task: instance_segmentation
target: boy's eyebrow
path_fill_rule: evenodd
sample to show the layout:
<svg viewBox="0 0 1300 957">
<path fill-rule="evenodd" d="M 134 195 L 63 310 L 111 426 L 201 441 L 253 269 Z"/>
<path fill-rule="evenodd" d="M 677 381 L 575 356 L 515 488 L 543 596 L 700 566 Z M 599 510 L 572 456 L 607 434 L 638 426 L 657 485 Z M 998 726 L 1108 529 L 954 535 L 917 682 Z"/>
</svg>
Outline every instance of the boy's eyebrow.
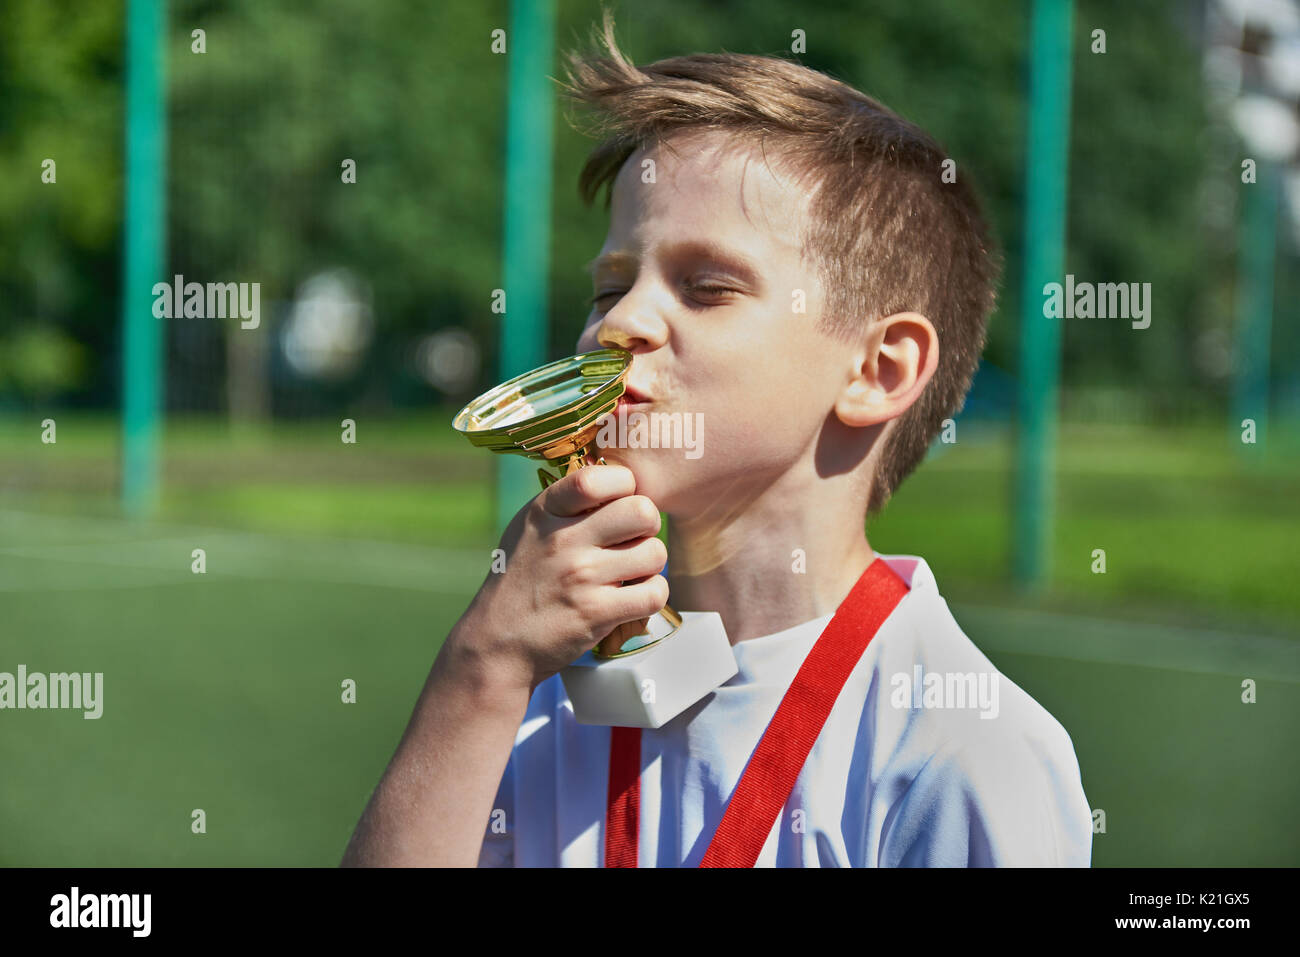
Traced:
<svg viewBox="0 0 1300 957">
<path fill-rule="evenodd" d="M 585 272 L 592 274 L 598 269 L 604 266 L 635 266 L 638 260 L 635 255 L 616 251 L 599 256 L 583 266 Z"/>
<path fill-rule="evenodd" d="M 736 271 L 741 279 L 754 283 L 759 281 L 760 271 L 756 263 L 742 253 L 727 248 L 711 240 L 687 240 L 675 244 L 670 248 L 672 253 L 678 255 L 694 255 L 715 260 Z M 638 257 L 627 252 L 615 251 L 599 256 L 584 265 L 584 271 L 593 275 L 600 268 L 605 266 L 634 268 L 638 262 Z"/>
</svg>

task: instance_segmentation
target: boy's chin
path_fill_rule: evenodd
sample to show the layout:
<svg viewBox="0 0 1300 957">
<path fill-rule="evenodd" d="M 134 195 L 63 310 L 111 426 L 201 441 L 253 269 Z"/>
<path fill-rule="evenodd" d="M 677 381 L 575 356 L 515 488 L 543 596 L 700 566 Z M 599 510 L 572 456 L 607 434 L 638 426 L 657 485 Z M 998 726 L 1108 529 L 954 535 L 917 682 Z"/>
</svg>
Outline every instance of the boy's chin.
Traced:
<svg viewBox="0 0 1300 957">
<path fill-rule="evenodd" d="M 606 464 L 623 466 L 631 471 L 636 481 L 636 494 L 648 496 L 662 512 L 670 512 L 672 503 L 678 498 L 680 480 L 671 467 L 671 463 L 657 460 L 654 456 L 657 450 L 645 450 L 610 448 L 593 451 L 590 461 L 597 461 L 603 457 Z"/>
</svg>

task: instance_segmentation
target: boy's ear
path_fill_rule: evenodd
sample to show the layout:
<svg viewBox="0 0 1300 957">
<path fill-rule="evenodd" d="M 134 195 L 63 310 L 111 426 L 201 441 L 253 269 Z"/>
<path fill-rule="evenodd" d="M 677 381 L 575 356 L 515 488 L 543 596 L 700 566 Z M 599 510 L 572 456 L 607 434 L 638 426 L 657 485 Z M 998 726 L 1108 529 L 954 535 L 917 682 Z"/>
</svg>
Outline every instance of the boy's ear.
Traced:
<svg viewBox="0 0 1300 957">
<path fill-rule="evenodd" d="M 865 342 L 855 358 L 856 374 L 835 401 L 835 414 L 844 424 L 853 427 L 865 427 L 886 422 L 899 416 L 917 400 L 937 368 L 939 344 L 936 331 L 927 317 L 915 312 L 900 312 L 878 320 L 868 330 Z"/>
</svg>

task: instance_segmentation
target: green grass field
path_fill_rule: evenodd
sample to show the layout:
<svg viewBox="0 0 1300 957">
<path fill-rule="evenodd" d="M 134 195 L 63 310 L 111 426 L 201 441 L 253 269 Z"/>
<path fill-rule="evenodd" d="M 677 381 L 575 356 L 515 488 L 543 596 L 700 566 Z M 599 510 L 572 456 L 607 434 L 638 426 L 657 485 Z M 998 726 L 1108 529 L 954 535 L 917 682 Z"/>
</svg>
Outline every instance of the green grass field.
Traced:
<svg viewBox="0 0 1300 957">
<path fill-rule="evenodd" d="M 305 423 L 253 435 L 202 422 L 173 423 L 167 432 L 165 499 L 157 521 L 133 524 L 118 517 L 115 499 L 116 437 L 108 420 L 59 417 L 57 445 L 42 446 L 33 422 L 0 421 L 0 670 L 104 672 L 104 716 L 88 722 L 76 711 L 0 711 L 0 865 L 333 865 L 391 753 L 440 642 L 486 574 L 493 545 L 489 457 L 460 444 L 439 414 L 360 428 L 357 446 L 342 446 L 333 423 Z M 998 666 L 1059 718 L 1074 739 L 1090 804 L 1105 811 L 1107 831 L 1093 840 L 1096 865 L 1300 864 L 1300 842 L 1290 816 L 1300 789 L 1300 597 L 1294 587 L 1300 450 L 1271 448 L 1252 462 L 1211 431 L 1164 432 L 1066 428 L 1062 431 L 1054 589 L 1030 601 L 1007 586 L 1010 445 L 1005 435 L 972 433 L 925 464 L 870 530 L 877 549 L 925 555 L 968 633 Z M 1107 549 L 1107 574 L 1090 572 L 1093 548 Z M 1257 704 L 1240 703 L 1244 678 L 1258 681 Z M 190 572 L 192 549 L 206 550 L 207 574 Z M 357 703 L 341 703 L 341 681 L 357 681 Z M 207 834 L 190 833 L 194 808 L 206 811 Z"/>
</svg>

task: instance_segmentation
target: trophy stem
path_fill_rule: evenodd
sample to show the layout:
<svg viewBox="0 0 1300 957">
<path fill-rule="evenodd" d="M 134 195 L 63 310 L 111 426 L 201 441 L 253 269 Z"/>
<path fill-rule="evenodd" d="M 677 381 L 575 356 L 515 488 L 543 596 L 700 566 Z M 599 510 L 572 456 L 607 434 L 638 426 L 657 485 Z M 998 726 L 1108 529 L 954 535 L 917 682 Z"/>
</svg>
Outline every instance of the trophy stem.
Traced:
<svg viewBox="0 0 1300 957">
<path fill-rule="evenodd" d="M 586 446 L 568 456 L 563 460 L 563 465 L 556 465 L 563 473 L 558 476 L 553 474 L 542 468 L 537 469 L 543 490 L 551 484 L 584 466 L 588 451 Z M 605 464 L 602 457 L 597 464 Z"/>
<path fill-rule="evenodd" d="M 667 624 L 666 632 L 627 651 L 621 650 L 629 640 L 649 633 L 649 618 L 623 623 L 598 643 L 592 650 L 593 657 L 604 660 L 610 660 L 636 654 L 647 649 L 672 636 L 682 626 L 682 618 L 670 605 L 666 604 L 658 614 Z M 555 475 L 542 468 L 538 468 L 538 475 L 543 489 L 569 474 L 587 465 L 588 447 L 584 446 L 559 460 L 547 460 L 553 466 L 562 470 L 562 476 Z M 606 464 L 602 456 L 595 464 Z"/>
</svg>

